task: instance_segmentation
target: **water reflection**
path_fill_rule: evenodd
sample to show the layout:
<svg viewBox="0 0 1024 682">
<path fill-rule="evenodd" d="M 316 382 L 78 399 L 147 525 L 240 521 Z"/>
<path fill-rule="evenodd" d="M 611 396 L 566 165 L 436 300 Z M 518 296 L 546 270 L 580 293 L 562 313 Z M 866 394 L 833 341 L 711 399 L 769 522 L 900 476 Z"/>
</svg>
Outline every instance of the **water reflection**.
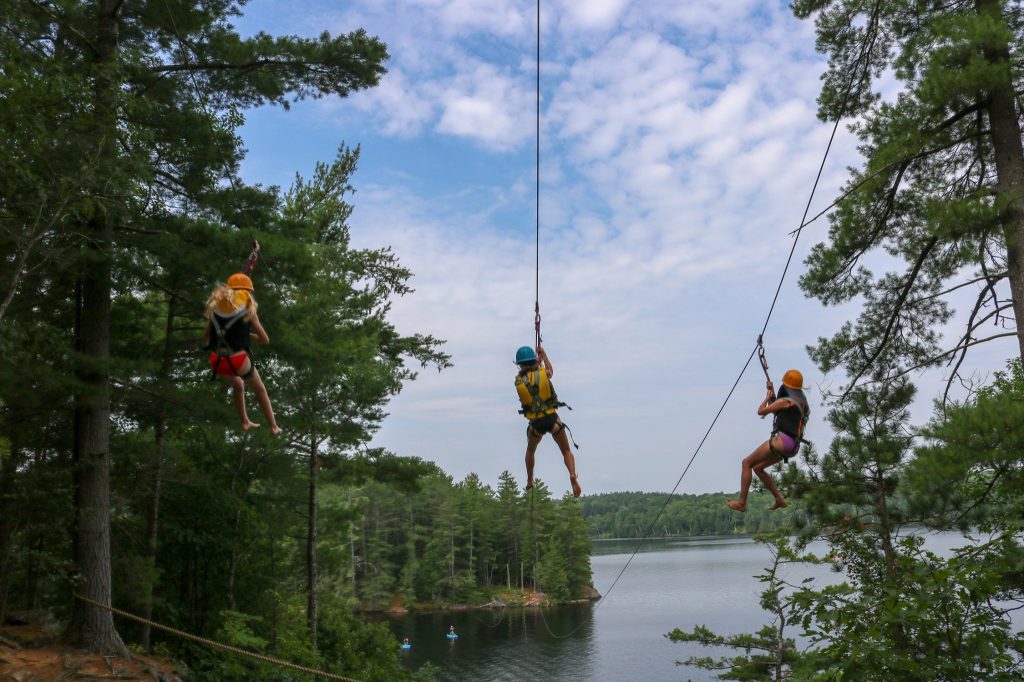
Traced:
<svg viewBox="0 0 1024 682">
<path fill-rule="evenodd" d="M 438 680 L 586 680 L 600 677 L 592 665 L 594 637 L 593 607 L 589 604 L 547 609 L 488 609 L 443 613 L 423 613 L 388 617 L 398 642 L 407 637 L 414 646 L 403 653 L 403 658 L 414 670 L 429 661 L 440 669 Z M 454 626 L 458 639 L 447 639 L 448 628 Z"/>
<path fill-rule="evenodd" d="M 414 646 L 402 656 L 413 669 L 431 661 L 439 670 L 438 680 L 682 680 L 709 681 L 717 679 L 707 671 L 676 667 L 675 662 L 689 656 L 726 654 L 702 648 L 695 644 L 673 644 L 663 636 L 673 629 L 705 625 L 722 634 L 755 631 L 768 622 L 768 615 L 758 607 L 761 584 L 754 578 L 771 562 L 769 550 L 747 538 L 665 538 L 646 541 L 634 557 L 636 540 L 595 541 L 592 559 L 595 586 L 604 593 L 632 557 L 631 562 L 604 603 L 544 609 L 486 609 L 444 613 L 416 613 L 388 618 L 397 646 L 407 636 Z M 809 576 L 820 586 L 843 578 L 825 566 L 786 566 L 784 576 L 795 583 Z M 926 536 L 926 546 L 941 554 L 965 542 L 953 533 Z M 445 635 L 453 624 L 460 638 L 449 641 Z M 823 552 L 825 544 L 815 543 L 810 551 Z M 800 638 L 795 630 L 787 635 Z"/>
</svg>

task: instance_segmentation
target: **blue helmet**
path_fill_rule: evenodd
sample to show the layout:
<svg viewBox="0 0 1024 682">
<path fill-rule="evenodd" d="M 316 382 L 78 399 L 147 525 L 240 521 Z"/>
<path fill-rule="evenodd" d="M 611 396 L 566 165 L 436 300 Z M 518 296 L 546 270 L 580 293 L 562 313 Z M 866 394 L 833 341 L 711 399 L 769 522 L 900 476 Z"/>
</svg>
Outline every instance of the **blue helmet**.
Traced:
<svg viewBox="0 0 1024 682">
<path fill-rule="evenodd" d="M 515 364 L 522 364 L 537 362 L 537 356 L 535 350 L 529 346 L 522 346 L 517 350 L 516 355 Z"/>
</svg>

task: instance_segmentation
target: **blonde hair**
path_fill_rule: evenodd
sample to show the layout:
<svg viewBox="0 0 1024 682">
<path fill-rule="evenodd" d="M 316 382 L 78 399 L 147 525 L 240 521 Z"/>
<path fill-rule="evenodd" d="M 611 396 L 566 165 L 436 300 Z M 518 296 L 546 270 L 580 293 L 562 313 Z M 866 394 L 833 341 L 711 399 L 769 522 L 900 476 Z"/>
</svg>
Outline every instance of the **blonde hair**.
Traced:
<svg viewBox="0 0 1024 682">
<path fill-rule="evenodd" d="M 247 322 L 255 313 L 258 306 L 250 291 L 238 289 L 233 289 L 223 284 L 218 284 L 211 293 L 207 300 L 204 313 L 204 317 L 209 320 L 214 310 L 218 308 L 221 312 L 229 314 L 243 307 L 249 308 L 245 318 Z"/>
</svg>

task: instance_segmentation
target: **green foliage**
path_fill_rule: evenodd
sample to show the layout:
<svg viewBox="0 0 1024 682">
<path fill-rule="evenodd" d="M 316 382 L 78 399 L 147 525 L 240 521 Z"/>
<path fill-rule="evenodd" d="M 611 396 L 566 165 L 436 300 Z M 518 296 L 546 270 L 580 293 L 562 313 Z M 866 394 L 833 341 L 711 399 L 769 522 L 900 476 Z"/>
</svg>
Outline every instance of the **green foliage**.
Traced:
<svg viewBox="0 0 1024 682">
<path fill-rule="evenodd" d="M 858 387 L 828 415 L 837 435 L 823 456 L 808 452 L 802 469 L 788 469 L 782 483 L 806 513 L 796 517 L 799 554 L 780 536 L 772 544 L 776 568 L 781 560 L 831 566 L 843 578 L 837 583 L 818 587 L 813 580 L 786 584 L 778 580 L 774 568 L 763 575 L 762 606 L 774 620 L 756 634 L 721 636 L 702 628 L 671 633 L 674 640 L 746 648 L 760 652 L 726 659 L 690 658 L 685 664 L 723 671 L 723 679 L 1006 680 L 1018 678 L 1024 666 L 1024 636 L 1013 628 L 1010 615 L 1023 598 L 1020 566 L 1024 565 L 1019 508 L 1022 492 L 1014 483 L 1020 456 L 1015 444 L 1019 429 L 1007 423 L 999 410 L 1014 402 L 1022 386 L 1016 361 L 969 404 L 951 409 L 931 424 L 928 444 L 915 450 L 908 409 L 915 392 L 905 381 L 883 384 L 870 391 Z M 960 546 L 943 556 L 927 550 L 919 524 L 926 521 L 939 531 L 962 527 L 967 516 L 976 524 Z M 808 643 L 803 651 L 786 653 L 786 664 L 778 664 L 783 626 L 796 625 Z M 805 552 L 808 542 L 824 541 L 829 548 L 823 557 Z M 975 439 L 975 451 L 964 450 L 960 439 Z"/>
<path fill-rule="evenodd" d="M 704 647 L 720 647 L 745 651 L 742 655 L 716 658 L 708 657 L 691 657 L 676 663 L 719 672 L 718 679 L 760 681 L 774 681 L 788 678 L 800 655 L 792 638 L 785 636 L 793 610 L 791 591 L 786 592 L 787 584 L 779 575 L 780 566 L 801 561 L 792 548 L 785 533 L 780 532 L 772 536 L 763 536 L 756 539 L 768 546 L 773 558 L 772 565 L 756 577 L 766 586 L 761 596 L 761 607 L 773 616 L 773 621 L 753 634 L 719 635 L 704 626 L 695 626 L 692 631 L 684 631 L 678 628 L 664 635 L 673 642 L 695 642 Z"/>
<path fill-rule="evenodd" d="M 553 537 L 547 545 L 542 559 L 537 568 L 537 579 L 539 590 L 544 592 L 557 603 L 565 602 L 570 598 L 568 566 L 564 553 L 564 549 Z"/>
<path fill-rule="evenodd" d="M 788 525 L 795 512 L 793 508 L 769 510 L 774 501 L 770 495 L 753 494 L 749 497 L 746 514 L 737 514 L 724 505 L 726 494 L 677 494 L 667 501 L 664 493 L 622 492 L 583 496 L 580 501 L 580 510 L 594 538 L 678 537 L 713 536 L 767 532 Z M 806 449 L 801 451 L 801 457 L 805 456 Z"/>
<path fill-rule="evenodd" d="M 384 609 L 400 591 L 404 604 L 482 604 L 508 589 L 540 589 L 556 604 L 583 597 L 592 583 L 587 532 L 577 501 L 568 494 L 561 500 L 551 500 L 543 481 L 537 480 L 533 492 L 519 493 L 511 473 L 502 472 L 503 493 L 496 493 L 473 473 L 457 484 L 438 469 L 423 479 L 417 491 L 405 491 L 377 482 L 367 482 L 357 489 L 329 485 L 324 487 L 324 511 L 329 515 L 341 505 L 355 512 L 349 524 L 326 524 L 321 539 L 325 546 L 350 547 L 348 555 L 334 554 L 324 564 L 328 572 L 344 572 L 351 579 L 339 586 L 344 594 L 353 596 L 364 609 Z"/>
<path fill-rule="evenodd" d="M 1004 528 L 1021 531 L 1020 520 L 1024 518 L 1024 432 L 1019 426 L 1024 422 L 1024 374 L 1020 360 L 1013 360 L 1005 372 L 997 372 L 993 382 L 980 389 L 972 402 L 940 411 L 923 433 L 928 442 L 916 449 L 916 458 L 908 472 L 910 505 L 927 523 L 938 527 L 953 525 L 964 529 L 977 528 L 988 531 Z"/>
<path fill-rule="evenodd" d="M 793 10 L 801 19 L 816 15 L 818 49 L 830 57 L 818 106 L 821 118 L 834 120 L 853 115 L 865 166 L 853 172 L 831 217 L 828 239 L 813 248 L 800 286 L 827 305 L 860 301 L 860 315 L 809 350 L 822 371 L 843 370 L 850 381 L 828 417 L 837 435 L 823 456 L 811 450 L 802 459 L 803 469 L 789 468 L 781 481 L 805 513 L 795 517 L 801 551 L 813 539 L 827 542 L 827 555 L 800 554 L 799 561 L 832 564 L 843 580 L 820 588 L 809 582 L 764 590 L 762 607 L 800 628 L 810 644 L 785 667 L 767 668 L 751 655 L 719 661 L 691 658 L 690 664 L 723 669 L 731 679 L 856 680 L 1018 680 L 1024 667 L 1024 639 L 1009 620 L 1022 601 L 1023 580 L 1020 398 L 1023 385 L 1019 361 L 965 405 L 948 405 L 949 387 L 959 376 L 969 349 L 993 338 L 1016 335 L 1024 358 L 1024 297 L 1019 295 L 1024 273 L 1024 165 L 1020 121 L 1021 46 L 1024 42 L 1024 9 L 1020 4 L 990 0 L 969 3 L 863 2 L 856 0 L 795 0 Z M 915 393 L 905 374 L 950 359 L 949 384 L 917 448 L 908 410 Z M 680 641 L 768 648 L 778 629 L 766 628 L 754 635 L 722 637 L 701 628 L 676 634 Z M 919 523 L 941 531 L 964 531 L 963 544 L 942 557 L 926 550 Z M 943 351 L 942 331 L 955 319 L 950 294 L 976 284 L 973 307 L 958 319 L 957 341 Z M 891 101 L 882 101 L 873 84 L 892 74 L 903 87 Z M 991 334 L 981 327 L 994 324 L 1002 328 Z"/>
<path fill-rule="evenodd" d="M 824 371 L 844 368 L 851 379 L 893 377 L 916 367 L 956 358 L 949 382 L 953 382 L 969 349 L 985 340 L 1019 333 L 1019 324 L 1006 317 L 1024 319 L 1024 302 L 1008 296 L 1007 283 L 1024 281 L 1019 255 L 1010 255 L 1023 235 L 1024 155 L 1021 148 L 1020 105 L 1013 95 L 1023 77 L 1018 51 L 1024 40 L 1024 15 L 1018 2 L 924 3 L 907 0 L 873 3 L 850 0 L 799 0 L 792 5 L 798 17 L 816 16 L 818 50 L 830 56 L 819 103 L 819 115 L 828 120 L 858 115 L 853 126 L 866 164 L 852 172 L 840 202 L 831 216 L 828 239 L 813 248 L 800 284 L 806 293 L 829 305 L 859 300 L 862 308 L 855 321 L 843 325 L 830 339 L 820 338 L 810 354 Z M 959 316 L 956 341 L 943 349 L 941 327 L 954 317 L 950 294 L 970 283 L 978 283 L 970 314 Z M 893 101 L 880 101 L 875 84 L 887 72 L 894 74 L 902 88 Z M 984 325 L 1005 328 L 989 334 Z"/>
<path fill-rule="evenodd" d="M 345 649 L 345 668 L 365 679 L 406 679 L 389 640 L 377 629 L 365 636 L 348 600 L 330 604 L 346 613 L 322 614 L 324 645 L 318 650 L 306 630 L 305 576 L 305 524 L 311 468 L 338 482 L 386 481 L 409 490 L 426 468 L 422 462 L 363 447 L 384 417 L 384 405 L 415 373 L 408 364 L 446 366 L 439 340 L 425 334 L 400 335 L 387 318 L 392 299 L 407 293 L 410 274 L 388 248 L 351 249 L 346 221 L 359 150 L 340 145 L 338 155 L 288 190 L 245 185 L 234 176 L 245 151 L 238 134 L 246 107 L 354 92 L 375 85 L 385 71 L 386 45 L 361 30 L 310 38 L 239 35 L 231 23 L 242 7 L 234 2 L 90 3 L 74 1 L 46 4 L 18 0 L 5 4 L 0 35 L 0 127 L 6 139 L 0 154 L 0 247 L 7 256 L 0 263 L 0 434 L 9 439 L 0 474 L 0 608 L 49 608 L 65 616 L 75 582 L 71 539 L 61 530 L 76 526 L 73 409 L 96 402 L 96 387 L 111 391 L 109 454 L 109 497 L 97 505 L 110 509 L 112 574 L 97 577 L 112 586 L 114 603 L 173 626 L 313 665 L 334 667 Z M 264 256 L 254 272 L 260 315 L 273 341 L 253 354 L 288 435 L 276 440 L 261 432 L 242 433 L 221 384 L 209 384 L 202 343 L 204 301 L 213 284 L 239 268 L 254 237 L 262 243 Z M 155 634 L 157 646 L 186 659 L 199 679 L 301 679 Z M 111 308 L 109 324 L 83 312 L 83 282 L 95 283 L 89 300 Z M 351 577 L 325 572 L 323 593 Z M 141 627 L 118 622 L 128 638 L 144 637 Z M 394 587 L 383 578 L 373 589 L 384 595 Z M 359 516 L 337 509 L 347 528 Z M 328 568 L 337 558 L 324 548 Z"/>
</svg>

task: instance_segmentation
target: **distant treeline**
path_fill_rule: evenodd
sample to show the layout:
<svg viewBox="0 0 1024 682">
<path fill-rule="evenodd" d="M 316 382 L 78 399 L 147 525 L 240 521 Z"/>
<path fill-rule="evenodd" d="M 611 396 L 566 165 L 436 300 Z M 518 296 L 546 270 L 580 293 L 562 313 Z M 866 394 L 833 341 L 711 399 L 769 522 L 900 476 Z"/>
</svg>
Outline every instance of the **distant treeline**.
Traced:
<svg viewBox="0 0 1024 682">
<path fill-rule="evenodd" d="M 497 491 L 482 483 L 475 473 L 458 483 L 439 469 L 421 479 L 417 490 L 411 492 L 373 481 L 357 489 L 342 487 L 324 489 L 324 517 L 331 517 L 321 534 L 321 542 L 331 547 L 335 574 L 348 576 L 337 589 L 353 596 L 362 608 L 381 609 L 401 594 L 403 604 L 482 603 L 497 595 L 505 601 L 518 599 L 517 590 L 540 590 L 556 603 L 584 596 L 591 583 L 590 542 L 578 502 L 568 494 L 560 500 L 552 498 L 544 483 L 538 480 L 533 491 L 523 492 L 510 472 L 503 472 Z"/>
<path fill-rule="evenodd" d="M 582 497 L 582 512 L 592 538 L 635 538 L 647 536 L 692 536 L 746 534 L 768 532 L 788 523 L 793 509 L 769 511 L 773 499 L 770 495 L 752 493 L 748 499 L 747 512 L 742 514 L 730 510 L 725 504 L 726 493 L 713 493 L 698 495 L 675 494 L 667 503 L 668 493 L 620 492 Z"/>
</svg>

